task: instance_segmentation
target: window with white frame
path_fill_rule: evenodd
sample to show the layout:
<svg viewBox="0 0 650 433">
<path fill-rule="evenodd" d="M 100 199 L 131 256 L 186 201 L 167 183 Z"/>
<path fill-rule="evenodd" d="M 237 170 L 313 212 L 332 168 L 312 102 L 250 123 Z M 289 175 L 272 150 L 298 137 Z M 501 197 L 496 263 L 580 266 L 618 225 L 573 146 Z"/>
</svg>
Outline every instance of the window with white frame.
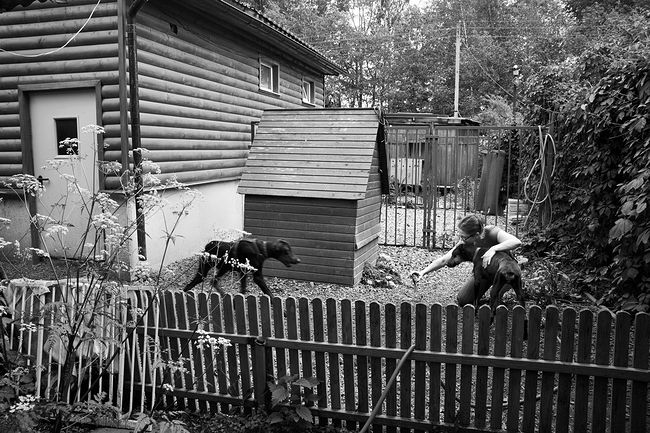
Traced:
<svg viewBox="0 0 650 433">
<path fill-rule="evenodd" d="M 315 104 L 314 81 L 310 81 L 306 79 L 303 79 L 302 84 L 302 102 L 313 105 Z"/>
<path fill-rule="evenodd" d="M 278 94 L 279 92 L 279 65 L 269 62 L 260 59 L 259 85 L 260 89 Z"/>
</svg>

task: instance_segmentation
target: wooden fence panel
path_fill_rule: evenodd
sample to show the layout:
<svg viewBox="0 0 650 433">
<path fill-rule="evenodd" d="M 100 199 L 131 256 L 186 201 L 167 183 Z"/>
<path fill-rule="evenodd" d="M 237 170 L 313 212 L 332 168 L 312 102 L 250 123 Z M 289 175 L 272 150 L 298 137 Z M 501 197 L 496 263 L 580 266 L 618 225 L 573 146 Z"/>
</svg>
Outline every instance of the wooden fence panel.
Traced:
<svg viewBox="0 0 650 433">
<path fill-rule="evenodd" d="M 269 408 L 268 380 L 274 380 L 274 371 L 318 378 L 320 383 L 314 391 L 292 386 L 292 393 L 308 398 L 312 392 L 319 395 L 318 406 L 308 403 L 319 424 L 344 425 L 353 430 L 363 425 L 376 405 L 378 414 L 371 423 L 374 432 L 467 431 L 489 431 L 597 432 L 647 432 L 650 334 L 650 314 L 638 313 L 634 319 L 627 313 L 598 312 L 596 323 L 594 313 L 567 308 L 561 315 L 556 307 L 525 309 L 518 305 L 511 312 L 499 306 L 493 319 L 489 306 L 480 308 L 476 317 L 474 307 L 465 305 L 459 322 L 457 306 L 411 304 L 387 305 L 344 300 L 299 299 L 196 293 L 134 291 L 129 294 L 128 321 L 123 307 L 107 306 L 121 330 L 103 330 L 109 335 L 119 335 L 126 344 L 115 364 L 124 363 L 125 369 L 115 368 L 120 375 L 98 389 L 110 389 L 112 383 L 118 384 L 113 395 L 124 409 L 136 411 L 162 407 L 206 412 L 227 411 L 236 405 L 248 410 L 255 406 Z M 29 316 L 43 324 L 52 322 L 38 311 L 49 298 L 38 295 L 18 300 L 20 322 Z M 36 342 L 45 341 L 45 335 L 30 335 L 13 323 L 7 333 L 28 352 Z M 212 347 L 217 336 L 229 339 L 233 345 L 225 348 Z M 79 390 L 73 395 L 87 400 L 90 390 Z M 88 359 L 81 359 L 78 368 L 91 365 Z M 53 354 L 44 353 L 40 355 L 41 363 Z M 399 379 L 389 387 L 393 374 Z"/>
</svg>

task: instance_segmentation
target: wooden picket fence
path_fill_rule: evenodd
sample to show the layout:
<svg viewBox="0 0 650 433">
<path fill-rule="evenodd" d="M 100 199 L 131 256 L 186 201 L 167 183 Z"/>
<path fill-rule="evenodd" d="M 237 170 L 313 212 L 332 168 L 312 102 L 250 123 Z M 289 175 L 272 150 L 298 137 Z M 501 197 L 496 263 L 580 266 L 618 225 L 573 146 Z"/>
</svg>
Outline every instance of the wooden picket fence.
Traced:
<svg viewBox="0 0 650 433">
<path fill-rule="evenodd" d="M 372 421 L 372 431 L 432 431 L 647 432 L 650 416 L 648 403 L 650 326 L 650 315 L 583 311 L 534 306 L 526 312 L 523 307 L 499 308 L 492 322 L 489 307 L 464 307 L 402 303 L 381 305 L 362 301 L 226 296 L 196 292 L 188 294 L 165 292 L 158 299 L 145 291 L 138 293 L 139 308 L 146 312 L 144 324 L 137 329 L 137 339 L 132 340 L 132 359 L 127 368 L 133 372 L 131 403 L 145 407 L 178 407 L 196 411 L 228 411 L 234 406 L 269 406 L 267 382 L 291 374 L 317 378 L 321 383 L 313 390 L 292 386 L 292 392 L 321 397 L 310 408 L 316 423 L 342 425 L 351 430 L 363 427 L 385 390 L 385 398 Z M 207 336 L 227 338 L 233 345 L 226 347 L 198 343 Z M 408 353 L 394 385 L 387 384 L 398 363 Z M 181 370 L 167 364 L 180 359 L 184 362 Z"/>
<path fill-rule="evenodd" d="M 110 362 L 108 380 L 100 383 L 112 402 L 126 413 L 173 408 L 205 412 L 249 411 L 256 407 L 269 409 L 268 382 L 292 374 L 320 380 L 315 390 L 292 385 L 291 392 L 304 398 L 314 394 L 320 398 L 308 405 L 317 424 L 332 424 L 354 430 L 370 426 L 373 432 L 439 431 L 490 432 L 647 432 L 650 424 L 649 387 L 650 315 L 583 310 L 550 308 L 499 307 L 493 319 L 487 306 L 481 308 L 403 303 L 397 305 L 333 299 L 275 298 L 235 295 L 129 290 L 126 302 L 115 297 L 110 312 L 117 319 L 97 330 L 113 336 L 115 343 L 102 353 L 104 365 Z M 24 309 L 34 300 L 43 294 L 21 301 Z M 28 338 L 44 341 L 40 331 Z M 218 336 L 231 342 L 228 346 L 216 340 Z M 15 333 L 27 347 L 21 330 Z M 397 380 L 391 382 L 398 365 Z"/>
</svg>

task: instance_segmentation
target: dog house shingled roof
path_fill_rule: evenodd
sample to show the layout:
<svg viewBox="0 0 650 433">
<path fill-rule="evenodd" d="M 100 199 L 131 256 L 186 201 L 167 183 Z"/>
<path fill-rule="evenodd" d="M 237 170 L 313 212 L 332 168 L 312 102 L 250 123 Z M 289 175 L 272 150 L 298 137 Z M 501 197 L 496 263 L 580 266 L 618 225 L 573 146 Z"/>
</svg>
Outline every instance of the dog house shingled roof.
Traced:
<svg viewBox="0 0 650 433">
<path fill-rule="evenodd" d="M 241 194 L 356 200 L 363 199 L 366 195 L 373 157 L 379 139 L 383 142 L 383 127 L 378 113 L 372 109 L 320 109 L 273 109 L 264 112 L 255 134 L 254 141 L 238 189 Z"/>
</svg>

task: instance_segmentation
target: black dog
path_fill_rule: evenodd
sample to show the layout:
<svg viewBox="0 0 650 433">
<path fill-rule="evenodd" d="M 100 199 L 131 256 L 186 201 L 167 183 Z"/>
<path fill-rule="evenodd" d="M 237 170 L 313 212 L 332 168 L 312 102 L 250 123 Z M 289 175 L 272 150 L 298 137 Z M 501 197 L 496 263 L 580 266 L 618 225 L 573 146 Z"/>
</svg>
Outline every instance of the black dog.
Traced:
<svg viewBox="0 0 650 433">
<path fill-rule="evenodd" d="M 487 248 L 480 248 L 474 245 L 468 244 L 459 244 L 452 252 L 452 257 L 446 266 L 453 267 L 463 262 L 468 261 L 473 262 L 473 269 L 475 296 L 475 308 L 480 298 L 490 289 L 490 306 L 494 315 L 497 305 L 502 301 L 503 294 L 512 287 L 519 303 L 525 307 L 522 290 L 521 269 L 515 258 L 509 253 L 500 251 L 496 252 L 492 258 L 489 265 L 484 268 L 482 257 L 487 252 Z"/>
<path fill-rule="evenodd" d="M 253 280 L 266 295 L 272 296 L 263 276 L 263 264 L 266 259 L 271 258 L 277 259 L 287 267 L 300 263 L 300 259 L 294 255 L 288 242 L 281 240 L 267 242 L 255 239 L 243 239 L 233 242 L 210 241 L 205 247 L 204 252 L 200 259 L 199 268 L 193 280 L 187 284 L 183 290 L 187 291 L 203 281 L 212 267 L 217 266 L 217 271 L 214 278 L 214 285 L 218 288 L 216 280 L 230 270 L 235 270 L 241 274 L 241 292 L 246 293 L 247 277 L 246 267 L 252 267 Z"/>
</svg>

